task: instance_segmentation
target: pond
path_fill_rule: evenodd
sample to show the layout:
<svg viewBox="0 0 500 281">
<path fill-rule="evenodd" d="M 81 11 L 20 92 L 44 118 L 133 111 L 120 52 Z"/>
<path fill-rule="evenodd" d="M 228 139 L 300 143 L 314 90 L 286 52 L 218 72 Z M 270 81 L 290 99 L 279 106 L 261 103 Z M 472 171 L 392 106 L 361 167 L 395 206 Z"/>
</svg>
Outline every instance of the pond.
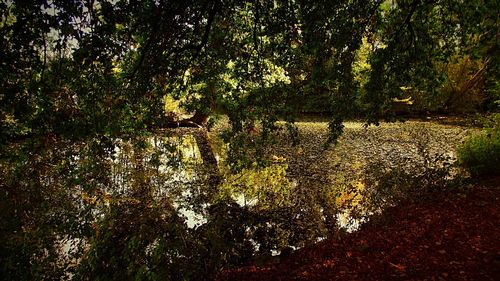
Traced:
<svg viewBox="0 0 500 281">
<path fill-rule="evenodd" d="M 409 179 L 430 180 L 425 172 L 430 169 L 447 171 L 442 177 L 453 178 L 458 172 L 448 165 L 455 160 L 454 148 L 469 132 L 464 128 L 410 120 L 404 124 L 394 123 L 365 128 L 362 123 L 346 122 L 345 131 L 337 145 L 326 149 L 327 122 L 297 122 L 299 145 L 291 145 L 285 134 L 277 134 L 275 143 L 265 150 L 270 165 L 264 167 L 254 166 L 235 172 L 226 166 L 227 147 L 218 136 L 222 129 L 218 127 L 208 134 L 197 129 L 176 129 L 139 137 L 99 138 L 75 142 L 49 138 L 32 144 L 12 145 L 1 162 L 3 233 L 8 241 L 15 241 L 3 248 L 4 255 L 17 257 L 11 267 L 36 267 L 52 279 L 124 279 L 201 280 L 213 278 L 221 268 L 268 260 L 275 256 L 329 237 L 340 231 L 353 231 L 374 212 L 378 212 L 391 203 L 395 187 L 410 193 L 400 185 Z M 397 176 L 399 181 L 389 187 L 379 181 L 388 175 Z"/>
</svg>

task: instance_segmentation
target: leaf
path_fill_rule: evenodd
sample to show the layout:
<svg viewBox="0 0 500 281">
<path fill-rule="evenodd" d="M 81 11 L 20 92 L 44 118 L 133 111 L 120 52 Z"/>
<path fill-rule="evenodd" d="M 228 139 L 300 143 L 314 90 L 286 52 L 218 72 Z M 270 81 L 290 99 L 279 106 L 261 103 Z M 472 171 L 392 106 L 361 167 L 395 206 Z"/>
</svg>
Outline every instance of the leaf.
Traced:
<svg viewBox="0 0 500 281">
<path fill-rule="evenodd" d="M 389 262 L 389 265 L 400 271 L 405 271 L 407 267 L 407 266 L 400 264 L 396 264 Z"/>
</svg>

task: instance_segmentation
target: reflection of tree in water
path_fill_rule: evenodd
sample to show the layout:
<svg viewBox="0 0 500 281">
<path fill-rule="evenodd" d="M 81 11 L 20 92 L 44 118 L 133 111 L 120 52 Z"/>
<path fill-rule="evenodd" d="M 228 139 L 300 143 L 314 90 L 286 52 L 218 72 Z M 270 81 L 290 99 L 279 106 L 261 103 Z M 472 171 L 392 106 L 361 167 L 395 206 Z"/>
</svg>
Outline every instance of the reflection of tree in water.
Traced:
<svg viewBox="0 0 500 281">
<path fill-rule="evenodd" d="M 90 272 L 96 276 L 115 271 L 127 265 L 145 269 L 138 272 L 156 272 L 174 280 L 204 278 L 213 274 L 223 265 L 237 265 L 250 260 L 256 253 L 270 255 L 272 251 L 281 250 L 293 245 L 302 246 L 308 237 L 293 232 L 293 227 L 304 228 L 293 224 L 298 221 L 311 221 L 311 217 L 291 216 L 297 210 L 289 202 L 291 183 L 286 180 L 286 174 L 284 165 L 275 165 L 261 169 L 256 167 L 244 170 L 237 174 L 230 174 L 228 169 L 217 163 L 205 133 L 191 132 L 196 136 L 183 134 L 168 138 L 155 137 L 151 140 L 141 140 L 135 143 L 119 141 L 119 153 L 115 153 L 112 176 L 121 180 L 116 190 L 102 214 L 97 220 L 93 234 L 89 237 L 89 249 L 82 263 L 83 272 Z M 315 205 L 305 204 L 307 208 Z"/>
<path fill-rule="evenodd" d="M 19 242 L 2 246 L 2 255 L 16 257 L 14 267 L 37 265 L 39 270 L 56 277 L 70 272 L 80 279 L 91 279 L 99 277 L 128 279 L 155 276 L 161 279 L 204 279 L 212 277 L 222 267 L 237 266 L 247 262 L 266 260 L 274 254 L 303 246 L 334 233 L 338 228 L 338 208 L 361 201 L 359 189 L 367 188 L 361 180 L 365 174 L 357 162 L 349 162 L 350 174 L 338 167 L 338 157 L 326 151 L 327 157 L 320 157 L 322 140 L 316 140 L 319 145 L 274 148 L 268 152 L 271 163 L 266 167 L 250 166 L 235 173 L 223 163 L 228 150 L 223 143 L 199 129 L 176 129 L 142 137 L 113 139 L 103 137 L 73 143 L 50 139 L 37 143 L 11 146 L 1 161 L 1 218 L 5 223 L 1 233 L 10 237 L 6 240 Z M 355 153 L 352 144 L 346 139 L 343 145 L 352 148 L 339 152 L 341 158 L 346 153 Z M 372 134 L 355 130 L 346 132 L 346 138 L 353 134 Z M 313 139 L 306 130 L 303 136 Z"/>
<path fill-rule="evenodd" d="M 286 174 L 284 165 L 275 165 L 262 169 L 253 167 L 233 176 L 222 164 L 218 165 L 206 134 L 194 129 L 185 133 L 164 134 L 132 139 L 93 139 L 72 144 L 54 140 L 34 147 L 12 147 L 11 154 L 2 161 L 3 202 L 11 202 L 2 207 L 4 219 L 10 227 L 2 232 L 20 236 L 20 241 L 29 256 L 10 253 L 19 245 L 7 245 L 4 254 L 19 257 L 17 267 L 30 264 L 51 265 L 45 272 L 55 277 L 54 268 L 62 275 L 72 271 L 72 276 L 87 279 L 109 276 L 125 279 L 153 274 L 168 280 L 207 278 L 216 273 L 221 266 L 238 265 L 250 260 L 257 253 L 270 255 L 272 251 L 280 250 L 292 245 L 302 246 L 305 239 L 292 231 L 295 218 L 291 215 L 295 210 L 289 199 L 292 186 L 285 178 Z M 22 153 L 27 150 L 33 153 Z"/>
</svg>

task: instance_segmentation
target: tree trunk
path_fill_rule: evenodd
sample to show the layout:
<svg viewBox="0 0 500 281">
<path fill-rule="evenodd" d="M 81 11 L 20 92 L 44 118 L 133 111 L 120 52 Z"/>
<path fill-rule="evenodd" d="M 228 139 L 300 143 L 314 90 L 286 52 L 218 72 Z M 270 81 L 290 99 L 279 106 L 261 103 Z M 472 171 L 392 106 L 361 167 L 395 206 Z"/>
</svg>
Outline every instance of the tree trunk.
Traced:
<svg viewBox="0 0 500 281">
<path fill-rule="evenodd" d="M 177 128 L 181 127 L 190 128 L 206 128 L 209 115 L 210 114 L 203 113 L 199 111 L 196 111 L 194 115 L 192 117 L 185 119 L 180 120 L 176 120 L 172 117 L 171 116 L 167 116 L 160 121 L 160 125 L 158 125 L 162 128 Z"/>
<path fill-rule="evenodd" d="M 206 127 L 207 125 L 209 114 L 200 111 L 196 111 L 194 115 L 190 118 L 186 120 L 188 120 L 192 122 L 201 126 Z"/>
<path fill-rule="evenodd" d="M 211 185 L 216 186 L 222 181 L 221 176 L 218 167 L 217 160 L 214 154 L 208 138 L 208 133 L 206 129 L 201 129 L 200 131 L 193 134 L 196 140 L 198 148 L 199 149 L 204 166 L 209 177 L 209 181 Z"/>
</svg>

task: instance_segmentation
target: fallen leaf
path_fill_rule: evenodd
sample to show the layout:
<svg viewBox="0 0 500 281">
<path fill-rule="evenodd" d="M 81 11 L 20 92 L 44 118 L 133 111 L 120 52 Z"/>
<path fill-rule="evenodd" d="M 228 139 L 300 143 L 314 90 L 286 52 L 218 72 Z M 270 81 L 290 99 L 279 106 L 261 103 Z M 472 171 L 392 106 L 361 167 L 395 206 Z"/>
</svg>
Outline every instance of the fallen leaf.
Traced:
<svg viewBox="0 0 500 281">
<path fill-rule="evenodd" d="M 396 264 L 389 262 L 389 265 L 395 268 L 400 271 L 405 271 L 407 267 L 407 266 L 399 264 Z"/>
</svg>

